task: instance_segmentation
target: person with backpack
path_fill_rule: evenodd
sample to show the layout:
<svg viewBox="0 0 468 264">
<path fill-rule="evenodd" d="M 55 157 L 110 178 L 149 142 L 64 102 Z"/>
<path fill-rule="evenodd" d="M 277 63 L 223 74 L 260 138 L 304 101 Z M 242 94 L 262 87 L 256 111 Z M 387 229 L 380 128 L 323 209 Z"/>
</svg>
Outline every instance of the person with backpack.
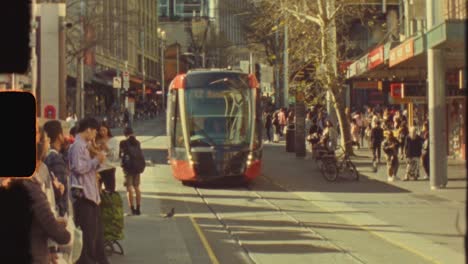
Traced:
<svg viewBox="0 0 468 264">
<path fill-rule="evenodd" d="M 127 196 L 128 204 L 131 209 L 132 215 L 141 215 L 141 193 L 139 188 L 140 182 L 140 174 L 144 172 L 145 166 L 145 161 L 141 147 L 140 142 L 137 140 L 131 127 L 126 127 L 124 130 L 124 135 L 127 139 L 120 141 L 119 152 L 119 156 L 121 159 L 121 165 L 124 172 L 125 178 L 124 185 L 127 189 Z M 133 200 L 133 189 L 135 193 L 136 207 L 135 206 Z"/>
</svg>

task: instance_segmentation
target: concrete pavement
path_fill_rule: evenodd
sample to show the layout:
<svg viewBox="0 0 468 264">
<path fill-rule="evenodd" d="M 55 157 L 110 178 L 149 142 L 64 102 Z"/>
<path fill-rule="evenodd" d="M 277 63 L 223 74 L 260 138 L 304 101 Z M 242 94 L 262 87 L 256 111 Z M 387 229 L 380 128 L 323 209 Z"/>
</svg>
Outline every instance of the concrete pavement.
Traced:
<svg viewBox="0 0 468 264">
<path fill-rule="evenodd" d="M 366 213 L 350 214 L 336 214 L 356 227 L 361 228 L 385 240 L 394 245 L 404 249 L 432 262 L 443 263 L 464 263 L 464 244 L 463 237 L 466 232 L 465 206 L 466 202 L 466 172 L 461 164 L 452 164 L 449 168 L 449 183 L 446 189 L 435 191 L 430 190 L 428 181 L 407 182 L 399 181 L 386 183 L 385 166 L 381 166 L 377 174 L 372 172 L 369 151 L 364 149 L 356 152 L 360 156 L 354 160 L 362 176 L 359 183 L 342 180 L 332 183 L 327 183 L 317 171 L 316 162 L 309 158 L 301 159 L 296 158 L 294 153 L 286 153 L 282 144 L 271 145 L 271 151 L 265 151 L 265 159 L 278 165 L 275 167 L 265 166 L 265 175 L 277 184 L 307 200 L 321 208 L 330 212 L 348 211 L 358 211 Z M 307 170 L 310 177 L 300 177 L 299 174 L 307 174 Z M 403 173 L 405 167 L 401 167 L 399 175 Z M 285 173 L 288 177 L 280 176 Z"/>
<path fill-rule="evenodd" d="M 284 144 L 265 144 L 263 175 L 254 181 L 249 188 L 197 189 L 183 186 L 172 178 L 166 160 L 166 143 L 164 119 L 146 121 L 134 127 L 138 138 L 142 142 L 146 157 L 153 162 L 146 170 L 142 177 L 143 204 L 141 216 L 126 216 L 125 223 L 124 256 L 111 256 L 112 263 L 464 263 L 463 235 L 466 221 L 464 212 L 466 185 L 466 174 L 451 174 L 447 190 L 429 191 L 429 181 L 387 183 L 383 168 L 376 174 L 372 173 L 366 150 L 357 152 L 360 157 L 354 160 L 363 176 L 359 182 L 341 180 L 333 183 L 325 182 L 312 159 L 296 158 L 294 153 L 286 153 Z M 123 175 L 119 168 L 117 174 L 117 186 L 123 197 L 125 193 L 122 185 Z M 167 220 L 160 215 L 176 207 L 176 216 Z"/>
</svg>

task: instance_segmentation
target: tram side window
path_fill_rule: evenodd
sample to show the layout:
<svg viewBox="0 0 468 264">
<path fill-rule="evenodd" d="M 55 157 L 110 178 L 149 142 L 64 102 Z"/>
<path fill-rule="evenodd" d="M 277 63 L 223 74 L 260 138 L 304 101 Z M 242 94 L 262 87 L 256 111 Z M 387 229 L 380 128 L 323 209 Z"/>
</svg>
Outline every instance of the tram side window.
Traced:
<svg viewBox="0 0 468 264">
<path fill-rule="evenodd" d="M 175 102 L 175 122 L 174 131 L 175 147 L 184 147 L 184 140 L 182 128 L 182 123 L 180 114 L 179 95 L 178 90 L 174 90 L 172 96 L 174 96 Z"/>
</svg>

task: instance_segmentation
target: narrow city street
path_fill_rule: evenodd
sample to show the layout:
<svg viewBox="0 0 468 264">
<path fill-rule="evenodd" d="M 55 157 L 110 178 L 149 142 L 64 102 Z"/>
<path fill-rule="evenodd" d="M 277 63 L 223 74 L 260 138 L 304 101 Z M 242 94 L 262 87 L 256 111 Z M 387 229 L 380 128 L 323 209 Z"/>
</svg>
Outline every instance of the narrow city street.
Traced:
<svg viewBox="0 0 468 264">
<path fill-rule="evenodd" d="M 125 239 L 121 241 L 125 255 L 114 254 L 111 258 L 112 263 L 464 263 L 465 206 L 466 172 L 459 170 L 450 179 L 448 188 L 438 191 L 430 191 L 428 181 L 386 183 L 383 168 L 377 174 L 371 172 L 366 150 L 357 151 L 356 163 L 361 173 L 360 182 L 341 180 L 331 183 L 325 181 L 311 158 L 298 158 L 292 153 L 286 153 L 284 144 L 264 144 L 263 174 L 248 186 L 217 188 L 185 186 L 173 178 L 166 160 L 167 150 L 165 121 L 162 117 L 154 120 L 141 121 L 136 124 L 136 134 L 141 143 L 149 164 L 141 178 L 142 200 L 142 216 L 125 216 Z M 117 188 L 124 199 L 124 208 L 128 212 L 123 185 L 123 174 L 119 167 L 117 174 Z M 168 218 L 163 217 L 171 208 L 175 208 L 175 216 Z M 114 134 L 119 135 L 122 131 L 115 129 Z"/>
</svg>

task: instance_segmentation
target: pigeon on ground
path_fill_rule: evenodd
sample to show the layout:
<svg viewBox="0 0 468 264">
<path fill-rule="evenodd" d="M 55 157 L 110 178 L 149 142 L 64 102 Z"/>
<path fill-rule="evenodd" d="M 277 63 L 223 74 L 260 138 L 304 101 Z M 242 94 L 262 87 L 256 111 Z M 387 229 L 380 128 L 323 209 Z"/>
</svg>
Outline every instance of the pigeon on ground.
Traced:
<svg viewBox="0 0 468 264">
<path fill-rule="evenodd" d="M 170 218 L 174 216 L 175 212 L 175 208 L 171 208 L 170 212 L 166 213 L 167 214 L 163 217 L 166 218 Z"/>
</svg>

